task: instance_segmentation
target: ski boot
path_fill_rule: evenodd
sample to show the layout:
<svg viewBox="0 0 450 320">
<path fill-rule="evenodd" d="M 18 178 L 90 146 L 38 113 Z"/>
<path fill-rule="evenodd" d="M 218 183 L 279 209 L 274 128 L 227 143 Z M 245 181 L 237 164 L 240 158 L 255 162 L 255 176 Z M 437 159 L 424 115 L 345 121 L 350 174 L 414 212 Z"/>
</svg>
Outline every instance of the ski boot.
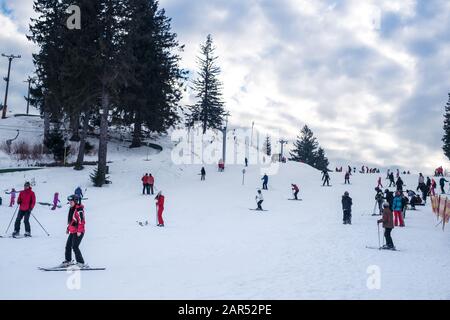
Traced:
<svg viewBox="0 0 450 320">
<path fill-rule="evenodd" d="M 12 237 L 15 238 L 21 235 L 20 234 L 18 231 L 14 231 L 12 234 Z"/>
<path fill-rule="evenodd" d="M 24 237 L 32 237 L 30 232 L 25 232 Z"/>
<path fill-rule="evenodd" d="M 72 265 L 73 265 L 73 261 L 64 261 L 57 267 L 60 268 L 66 268 Z"/>
<path fill-rule="evenodd" d="M 81 269 L 85 268 L 89 268 L 88 264 L 84 263 L 80 263 L 78 261 L 75 265 L 79 268 Z"/>
</svg>

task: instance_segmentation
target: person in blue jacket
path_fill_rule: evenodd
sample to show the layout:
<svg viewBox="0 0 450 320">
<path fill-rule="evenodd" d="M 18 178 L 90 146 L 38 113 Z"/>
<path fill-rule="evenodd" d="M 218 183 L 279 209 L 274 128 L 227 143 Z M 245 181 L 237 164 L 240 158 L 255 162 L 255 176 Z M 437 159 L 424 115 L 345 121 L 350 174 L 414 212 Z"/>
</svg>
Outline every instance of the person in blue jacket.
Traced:
<svg viewBox="0 0 450 320">
<path fill-rule="evenodd" d="M 268 185 L 268 178 L 267 174 L 264 174 L 263 178 L 261 180 L 263 181 L 263 185 L 262 189 L 264 190 L 268 190 L 267 183 Z"/>
<path fill-rule="evenodd" d="M 81 202 L 82 197 L 83 199 L 83 194 L 82 190 L 80 186 L 79 186 L 75 189 L 74 194 L 78 196 L 79 202 L 80 204 Z"/>
</svg>

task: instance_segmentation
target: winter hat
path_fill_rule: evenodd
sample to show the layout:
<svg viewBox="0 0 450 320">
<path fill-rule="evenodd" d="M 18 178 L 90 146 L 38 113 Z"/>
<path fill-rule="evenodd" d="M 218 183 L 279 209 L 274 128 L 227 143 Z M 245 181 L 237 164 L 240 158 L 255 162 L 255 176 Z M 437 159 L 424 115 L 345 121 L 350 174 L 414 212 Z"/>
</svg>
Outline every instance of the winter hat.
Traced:
<svg viewBox="0 0 450 320">
<path fill-rule="evenodd" d="M 30 181 L 29 183 L 28 181 L 24 183 L 24 187 L 30 187 L 31 186 Z"/>
<path fill-rule="evenodd" d="M 347 191 L 345 191 L 344 194 L 344 196 L 349 196 L 349 192 Z"/>
<path fill-rule="evenodd" d="M 385 208 L 390 207 L 390 206 L 388 202 L 384 202 L 383 207 Z"/>
</svg>

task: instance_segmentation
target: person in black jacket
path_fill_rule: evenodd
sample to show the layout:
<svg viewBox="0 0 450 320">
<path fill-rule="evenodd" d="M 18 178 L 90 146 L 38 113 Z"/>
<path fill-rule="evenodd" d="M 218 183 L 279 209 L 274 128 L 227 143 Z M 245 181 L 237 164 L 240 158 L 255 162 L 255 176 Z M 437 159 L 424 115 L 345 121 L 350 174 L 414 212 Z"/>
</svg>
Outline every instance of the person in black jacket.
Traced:
<svg viewBox="0 0 450 320">
<path fill-rule="evenodd" d="M 351 216 L 352 199 L 349 195 L 350 194 L 346 191 L 343 196 L 342 198 L 343 218 L 343 224 L 351 224 L 351 220 L 352 214 Z"/>
<path fill-rule="evenodd" d="M 201 174 L 200 172 L 201 178 L 202 181 L 205 180 L 206 172 L 204 167 L 201 168 Z"/>
<path fill-rule="evenodd" d="M 396 184 L 397 187 L 397 191 L 403 192 L 403 188 L 404 184 L 403 179 L 402 181 L 401 177 L 398 177 Z"/>
<path fill-rule="evenodd" d="M 385 191 L 385 198 L 388 203 L 389 203 L 389 207 L 392 212 L 393 206 L 393 201 L 394 197 L 393 192 L 392 192 L 387 189 Z"/>
</svg>

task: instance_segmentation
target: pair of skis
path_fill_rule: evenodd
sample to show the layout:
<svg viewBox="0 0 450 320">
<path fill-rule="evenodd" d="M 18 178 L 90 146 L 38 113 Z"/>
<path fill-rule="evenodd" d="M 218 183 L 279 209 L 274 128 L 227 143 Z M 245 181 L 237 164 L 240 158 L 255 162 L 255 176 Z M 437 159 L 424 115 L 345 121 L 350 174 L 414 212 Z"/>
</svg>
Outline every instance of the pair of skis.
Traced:
<svg viewBox="0 0 450 320">
<path fill-rule="evenodd" d="M 401 251 L 395 248 L 394 249 L 385 247 L 380 247 L 366 246 L 367 249 L 385 250 L 392 251 Z"/>
<path fill-rule="evenodd" d="M 64 267 L 58 267 L 60 266 L 45 268 L 47 267 L 38 267 L 38 270 L 45 271 L 95 271 L 106 270 L 106 268 L 104 267 L 88 267 L 90 266 L 82 267 L 78 267 L 75 265 L 70 265 L 72 266 Z"/>
</svg>

